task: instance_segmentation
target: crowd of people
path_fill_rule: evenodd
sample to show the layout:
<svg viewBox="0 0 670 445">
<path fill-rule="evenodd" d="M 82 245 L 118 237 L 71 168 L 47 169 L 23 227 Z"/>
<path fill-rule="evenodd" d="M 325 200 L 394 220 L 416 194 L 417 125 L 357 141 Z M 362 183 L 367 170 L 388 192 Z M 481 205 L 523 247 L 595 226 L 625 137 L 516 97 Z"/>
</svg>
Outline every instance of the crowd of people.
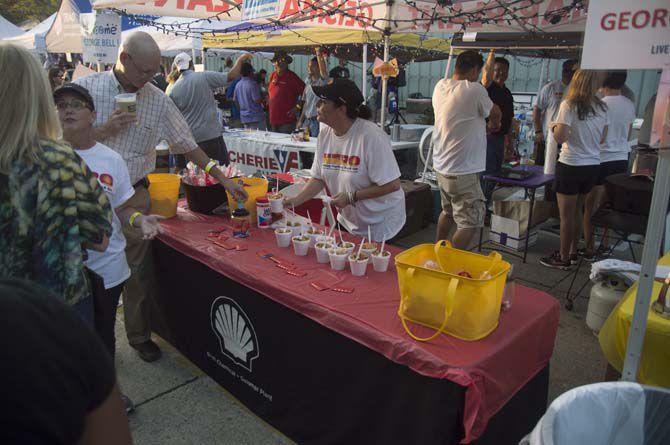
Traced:
<svg viewBox="0 0 670 445">
<path fill-rule="evenodd" d="M 122 411 L 132 412 L 134 403 L 122 394 L 113 369 L 115 350 L 115 314 L 122 293 L 126 339 L 141 359 L 150 363 L 161 358 L 161 350 L 151 337 L 149 305 L 157 289 L 150 243 L 161 231 L 161 216 L 151 215 L 148 176 L 155 168 L 157 144 L 164 139 L 183 166 L 189 160 L 216 178 L 238 201 L 248 198 L 244 188 L 224 175 L 219 166 L 229 163 L 213 91 L 226 88 L 239 109 L 239 119 L 245 127 L 289 133 L 303 125 L 319 140 L 310 179 L 303 190 L 285 203 L 296 207 L 327 188 L 338 211 L 338 220 L 347 231 L 379 241 L 393 239 L 405 224 L 405 199 L 389 136 L 370 119 L 370 111 L 343 60 L 328 73 L 325 54 L 317 47 L 304 80 L 290 70 L 291 55 L 276 52 L 265 93 L 263 80 L 250 63 L 250 55 L 242 55 L 223 72 L 196 72 L 190 56 L 182 53 L 175 58 L 163 92 L 155 73 L 161 71 L 159 47 L 149 35 L 138 31 L 124 42 L 112 68 L 65 83 L 61 67 L 44 70 L 30 53 L 11 44 L 0 43 L 0 104 L 0 268 L 0 283 L 3 349 L 12 360 L 0 360 L 1 376 L 10 383 L 6 401 L 19 407 L 45 396 L 48 400 L 36 418 L 56 411 L 80 416 L 69 422 L 16 423 L 16 430 L 0 432 L 0 436 L 29 443 L 33 434 L 48 438 L 44 443 L 130 443 L 130 436 Z M 624 96 L 626 72 L 599 73 L 579 70 L 575 60 L 564 62 L 562 78 L 543 87 L 534 114 L 537 164 L 555 161 L 544 157 L 544 142 L 553 137 L 560 146 L 554 187 L 560 213 L 560 250 L 540 260 L 547 267 L 569 268 L 581 254 L 586 259 L 596 258 L 589 217 L 602 202 L 604 177 L 625 170 L 630 126 L 636 114 L 632 101 Z M 442 205 L 436 238 L 449 240 L 455 248 L 467 248 L 485 219 L 486 201 L 494 191 L 480 182 L 481 173 L 494 174 L 502 170 L 505 140 L 512 127 L 513 97 L 506 84 L 510 62 L 490 52 L 486 61 L 478 52 L 464 51 L 456 58 L 454 76 L 438 81 L 432 97 L 435 118 L 433 163 L 441 193 Z M 136 112 L 118 108 L 114 97 L 128 92 L 136 95 Z M 58 369 L 61 387 L 44 389 L 48 369 Z M 582 227 L 586 242 L 584 249 L 577 249 Z M 69 400 L 59 400 L 59 390 L 69 390 Z M 38 348 L 45 354 L 25 354 Z"/>
<path fill-rule="evenodd" d="M 626 71 L 601 72 L 580 70 L 575 59 L 563 62 L 561 79 L 546 84 L 539 93 L 533 116 L 535 131 L 535 164 L 556 163 L 555 181 L 549 188 L 555 192 L 560 216 L 560 249 L 541 259 L 540 263 L 548 267 L 567 270 L 577 263 L 580 257 L 594 262 L 602 252 L 607 250 L 605 237 L 599 251 L 595 247 L 591 217 L 605 200 L 605 177 L 627 171 L 630 148 L 628 140 L 635 114 L 634 95 L 625 85 Z M 468 248 L 476 231 L 484 225 L 487 201 L 493 192 L 492 183 L 479 183 L 480 174 L 499 174 L 504 160 L 504 137 L 509 133 L 513 116 L 513 96 L 505 86 L 510 62 L 491 53 L 485 65 L 481 54 L 466 50 L 457 57 L 453 78 L 439 80 L 432 96 L 435 118 L 433 163 L 442 195 L 442 211 L 438 220 L 437 239 L 449 239 L 456 248 Z M 559 147 L 557 159 L 547 159 L 545 155 L 546 140 L 554 138 Z M 578 248 L 582 233 L 585 241 L 584 248 Z"/>
</svg>

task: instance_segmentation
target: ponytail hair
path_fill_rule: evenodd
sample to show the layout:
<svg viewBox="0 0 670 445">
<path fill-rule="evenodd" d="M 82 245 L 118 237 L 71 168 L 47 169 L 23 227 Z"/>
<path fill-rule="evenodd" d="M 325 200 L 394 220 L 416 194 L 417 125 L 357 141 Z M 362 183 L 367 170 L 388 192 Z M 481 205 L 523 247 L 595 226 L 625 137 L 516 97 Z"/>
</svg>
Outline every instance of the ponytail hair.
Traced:
<svg viewBox="0 0 670 445">
<path fill-rule="evenodd" d="M 361 118 L 362 119 L 369 120 L 372 115 L 370 108 L 366 105 L 362 103 L 358 106 L 354 108 L 355 107 L 346 106 L 346 115 L 351 119 Z"/>
</svg>

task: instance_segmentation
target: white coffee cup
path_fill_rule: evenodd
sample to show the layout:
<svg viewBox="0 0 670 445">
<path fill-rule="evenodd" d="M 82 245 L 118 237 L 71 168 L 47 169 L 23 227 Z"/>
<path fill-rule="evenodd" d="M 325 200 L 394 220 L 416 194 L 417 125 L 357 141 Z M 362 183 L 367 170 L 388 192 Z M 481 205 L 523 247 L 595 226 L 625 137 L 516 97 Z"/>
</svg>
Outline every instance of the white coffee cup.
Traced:
<svg viewBox="0 0 670 445">
<path fill-rule="evenodd" d="M 301 236 L 294 236 L 292 238 L 295 256 L 306 256 L 308 252 L 309 248 L 310 240 L 309 238 L 305 239 Z"/>
<path fill-rule="evenodd" d="M 303 225 L 298 221 L 291 223 L 294 224 L 298 224 L 296 225 L 288 225 L 287 223 L 287 228 L 291 229 L 292 231 L 292 236 L 298 236 L 302 235 Z"/>
<path fill-rule="evenodd" d="M 283 196 L 280 192 L 276 194 L 269 194 L 268 196 L 269 204 L 270 202 L 271 213 L 282 213 L 283 211 Z"/>
<path fill-rule="evenodd" d="M 324 242 L 318 242 L 315 246 L 315 250 L 318 263 L 329 263 L 329 251 L 333 246 L 333 244 Z"/>
<path fill-rule="evenodd" d="M 388 268 L 391 255 L 389 251 L 385 251 L 381 253 L 371 255 L 373 265 L 373 269 L 377 272 L 386 272 Z"/>
<path fill-rule="evenodd" d="M 275 229 L 274 233 L 275 233 L 277 243 L 279 247 L 289 247 L 290 243 L 291 243 L 292 233 L 291 229 L 289 228 L 280 227 L 280 228 Z"/>
<path fill-rule="evenodd" d="M 349 255 L 354 251 L 355 247 L 354 243 L 346 241 L 345 242 L 340 244 L 340 247 L 342 247 L 346 249 L 347 250 L 347 254 Z"/>
<path fill-rule="evenodd" d="M 329 259 L 331 266 L 332 270 L 344 270 L 346 264 L 347 258 L 349 254 L 345 251 L 340 251 L 340 248 L 332 248 L 328 251 L 329 255 Z"/>
<path fill-rule="evenodd" d="M 314 247 L 317 242 L 317 240 L 323 236 L 323 232 L 314 228 L 310 227 L 304 234 L 310 237 L 310 247 Z M 309 230 L 317 230 L 317 232 L 315 233 L 310 233 Z"/>
<path fill-rule="evenodd" d="M 369 258 L 368 254 L 361 253 L 360 256 L 357 254 L 352 254 L 348 256 L 351 272 L 353 276 L 364 276 L 365 274 Z"/>
</svg>

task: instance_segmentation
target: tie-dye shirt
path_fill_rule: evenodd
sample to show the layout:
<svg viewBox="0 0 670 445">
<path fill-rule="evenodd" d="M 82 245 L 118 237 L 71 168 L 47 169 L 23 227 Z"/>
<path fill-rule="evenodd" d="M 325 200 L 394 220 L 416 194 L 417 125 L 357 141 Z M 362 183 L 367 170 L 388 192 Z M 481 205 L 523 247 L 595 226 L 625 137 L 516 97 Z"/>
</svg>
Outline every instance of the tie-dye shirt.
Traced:
<svg viewBox="0 0 670 445">
<path fill-rule="evenodd" d="M 83 243 L 98 244 L 102 242 L 104 235 L 111 236 L 111 208 L 104 192 L 84 162 L 70 147 L 51 141 L 41 141 L 42 152 L 36 162 L 14 161 L 8 175 L 0 174 L 0 277 L 25 278 L 39 283 L 58 295 L 70 306 L 91 295 L 83 264 Z"/>
</svg>

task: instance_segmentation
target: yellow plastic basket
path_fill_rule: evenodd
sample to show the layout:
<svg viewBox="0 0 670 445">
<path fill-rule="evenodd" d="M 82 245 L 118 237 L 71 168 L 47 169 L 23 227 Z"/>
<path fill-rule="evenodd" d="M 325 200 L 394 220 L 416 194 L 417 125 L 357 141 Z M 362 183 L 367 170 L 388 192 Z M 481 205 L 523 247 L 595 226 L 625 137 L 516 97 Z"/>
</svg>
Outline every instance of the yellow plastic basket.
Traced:
<svg viewBox="0 0 670 445">
<path fill-rule="evenodd" d="M 421 244 L 405 251 L 395 257 L 401 299 L 398 314 L 408 335 L 419 341 L 430 341 L 443 332 L 458 338 L 471 341 L 480 339 L 491 333 L 498 325 L 502 297 L 510 264 L 504 261 L 499 253 L 493 252 L 486 256 L 452 248 L 448 241 L 441 241 L 436 244 Z M 435 329 L 435 333 L 429 337 L 421 338 L 412 333 L 406 321 L 410 321 Z M 457 275 L 461 272 L 468 272 L 473 278 Z"/>
</svg>

